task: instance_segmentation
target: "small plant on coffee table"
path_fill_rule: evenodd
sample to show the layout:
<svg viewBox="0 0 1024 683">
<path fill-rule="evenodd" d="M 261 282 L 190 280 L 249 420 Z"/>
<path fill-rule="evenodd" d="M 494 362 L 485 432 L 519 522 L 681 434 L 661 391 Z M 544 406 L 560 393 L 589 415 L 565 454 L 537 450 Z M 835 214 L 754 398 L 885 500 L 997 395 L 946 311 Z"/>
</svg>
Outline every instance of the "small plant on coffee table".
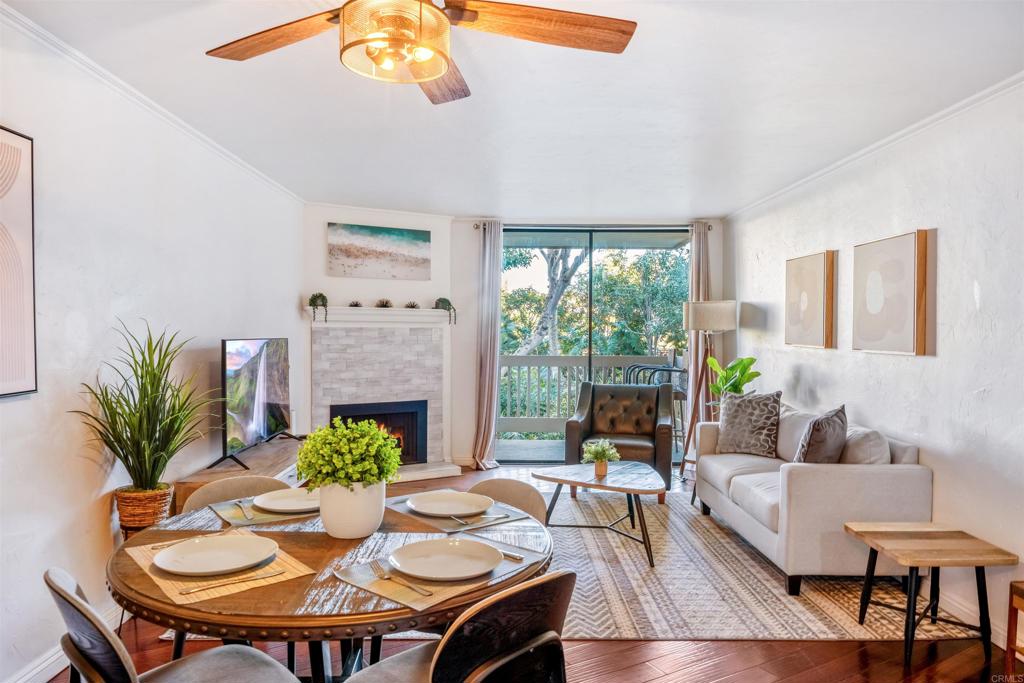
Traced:
<svg viewBox="0 0 1024 683">
<path fill-rule="evenodd" d="M 620 461 L 620 456 L 615 446 L 608 439 L 601 439 L 595 441 L 584 443 L 582 463 L 595 463 L 595 476 L 602 477 L 607 475 L 607 463 Z"/>
</svg>

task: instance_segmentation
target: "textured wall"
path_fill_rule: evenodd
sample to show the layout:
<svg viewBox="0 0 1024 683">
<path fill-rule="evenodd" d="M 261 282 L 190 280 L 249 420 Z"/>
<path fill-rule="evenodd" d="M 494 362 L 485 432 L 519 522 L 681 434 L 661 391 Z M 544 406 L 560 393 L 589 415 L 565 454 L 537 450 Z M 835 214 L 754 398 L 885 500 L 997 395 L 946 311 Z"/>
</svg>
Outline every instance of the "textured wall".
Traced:
<svg viewBox="0 0 1024 683">
<path fill-rule="evenodd" d="M 314 428 L 327 424 L 332 404 L 428 400 L 428 462 L 443 462 L 443 398 L 444 368 L 443 330 L 436 327 L 318 327 L 312 329 L 312 424 Z"/>
<path fill-rule="evenodd" d="M 167 326 L 193 338 L 181 363 L 181 371 L 196 370 L 201 388 L 217 386 L 221 337 L 289 336 L 294 368 L 306 365 L 305 328 L 296 299 L 300 262 L 301 205 L 159 115 L 118 92 L 73 61 L 1 22 L 0 121 L 35 138 L 36 273 L 39 393 L 0 402 L 0 681 L 34 672 L 32 680 L 42 680 L 63 629 L 59 616 L 43 585 L 42 572 L 55 564 L 73 571 L 102 612 L 114 608 L 104 584 L 104 569 L 117 535 L 110 490 L 127 482 L 125 472 L 100 454 L 70 409 L 86 407 L 79 384 L 94 379 L 103 361 L 112 358 L 119 340 L 113 328 L 119 317 L 138 330 L 144 317 L 158 329 Z M 220 435 L 216 433 L 187 449 L 172 462 L 166 481 L 203 467 L 221 453 Z M 293 409 L 306 415 L 308 394 L 294 372 L 292 388 Z"/>
<path fill-rule="evenodd" d="M 787 401 L 821 411 L 845 403 L 851 419 L 920 445 L 922 461 L 935 471 L 934 520 L 960 527 L 1024 556 L 1024 536 L 1021 532 L 1021 495 L 1024 490 L 1024 409 L 1021 402 L 1022 344 L 1024 337 L 1024 196 L 1024 87 L 1018 86 L 731 220 L 727 240 L 734 270 L 735 296 L 744 303 L 743 322 L 736 341 L 739 354 L 759 357 L 760 389 L 783 389 Z M 922 358 L 851 351 L 853 245 L 923 227 L 936 230 L 933 355 Z M 837 276 L 838 350 L 812 350 L 783 345 L 784 260 L 826 249 L 838 249 Z M 973 619 L 977 613 L 973 575 L 965 570 L 943 571 L 944 605 Z M 1005 629 L 1007 581 L 1024 578 L 1024 568 L 990 569 L 990 601 L 997 634 Z"/>
</svg>

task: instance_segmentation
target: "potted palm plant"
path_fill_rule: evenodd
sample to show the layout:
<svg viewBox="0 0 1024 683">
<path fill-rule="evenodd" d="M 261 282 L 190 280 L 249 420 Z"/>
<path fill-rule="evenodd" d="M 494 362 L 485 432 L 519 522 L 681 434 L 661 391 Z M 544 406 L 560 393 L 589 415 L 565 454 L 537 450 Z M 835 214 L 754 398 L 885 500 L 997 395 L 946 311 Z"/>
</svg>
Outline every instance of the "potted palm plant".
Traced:
<svg viewBox="0 0 1024 683">
<path fill-rule="evenodd" d="M 345 539 L 364 538 L 377 530 L 383 520 L 386 484 L 396 479 L 401 452 L 396 439 L 370 419 L 356 422 L 350 419 L 346 423 L 336 416 L 331 424 L 309 434 L 298 452 L 297 471 L 300 477 L 306 479 L 310 490 L 319 489 L 321 518 L 327 533 L 332 537 Z"/>
<path fill-rule="evenodd" d="M 167 518 L 173 489 L 170 485 L 160 481 L 169 461 L 185 447 L 203 436 L 200 426 L 210 415 L 205 409 L 216 400 L 196 390 L 193 376 L 175 379 L 171 375 L 171 367 L 187 342 L 177 340 L 177 333 L 168 335 L 166 331 L 155 337 L 147 323 L 144 339 L 137 338 L 122 322 L 121 335 L 124 341 L 120 358 L 106 366 L 114 371 L 114 381 L 104 383 L 98 376 L 95 385 L 83 384 L 86 393 L 95 405 L 92 411 L 74 410 L 100 442 L 127 470 L 132 483 L 114 490 L 122 530 L 129 534 Z"/>
<path fill-rule="evenodd" d="M 608 439 L 601 439 L 584 443 L 582 463 L 594 463 L 596 477 L 602 477 L 607 476 L 608 462 L 616 462 L 620 460 L 620 456 L 615 446 Z"/>
</svg>

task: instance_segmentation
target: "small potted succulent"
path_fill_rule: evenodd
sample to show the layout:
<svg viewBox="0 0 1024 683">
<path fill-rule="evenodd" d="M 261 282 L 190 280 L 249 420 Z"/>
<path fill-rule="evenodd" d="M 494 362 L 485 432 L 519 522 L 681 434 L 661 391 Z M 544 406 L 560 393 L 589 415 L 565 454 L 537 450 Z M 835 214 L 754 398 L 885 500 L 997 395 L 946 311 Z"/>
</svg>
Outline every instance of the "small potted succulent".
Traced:
<svg viewBox="0 0 1024 683">
<path fill-rule="evenodd" d="M 616 462 L 621 459 L 617 450 L 613 444 L 607 439 L 602 439 L 586 443 L 584 443 L 582 463 L 593 463 L 595 468 L 595 476 L 600 477 L 607 476 L 608 462 Z"/>
<path fill-rule="evenodd" d="M 396 439 L 371 420 L 343 422 L 341 418 L 336 417 L 331 424 L 316 430 L 307 437 L 298 453 L 297 471 L 300 477 L 307 480 L 310 491 L 319 489 L 321 517 L 326 531 L 332 537 L 346 539 L 367 537 L 378 529 L 383 519 L 386 484 L 395 480 L 400 462 L 400 451 Z"/>
</svg>

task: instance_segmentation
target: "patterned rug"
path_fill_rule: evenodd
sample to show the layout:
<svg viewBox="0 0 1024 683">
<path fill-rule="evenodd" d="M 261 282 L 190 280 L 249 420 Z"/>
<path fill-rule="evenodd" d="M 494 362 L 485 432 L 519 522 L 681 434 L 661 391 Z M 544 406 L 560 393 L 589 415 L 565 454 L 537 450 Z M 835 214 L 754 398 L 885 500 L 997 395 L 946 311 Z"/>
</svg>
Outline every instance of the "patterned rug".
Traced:
<svg viewBox="0 0 1024 683">
<path fill-rule="evenodd" d="M 862 579 L 855 577 L 804 577 L 800 597 L 787 595 L 782 572 L 715 516 L 704 517 L 689 502 L 689 492 L 669 492 L 666 505 L 658 505 L 653 497 L 646 497 L 644 508 L 657 566 L 650 569 L 642 546 L 606 530 L 552 528 L 555 549 L 552 568 L 577 572 L 577 582 L 563 637 L 573 639 L 709 640 L 722 639 L 903 640 L 903 613 L 872 606 L 863 627 L 856 622 Z M 559 500 L 553 522 L 591 524 L 612 520 L 625 513 L 625 495 L 582 490 L 574 502 L 565 488 Z M 917 630 L 917 639 L 969 638 L 975 634 L 959 627 L 925 620 Z M 872 598 L 898 605 L 905 605 L 905 595 L 895 580 L 878 579 Z M 528 478 L 528 473 L 509 468 L 497 475 L 528 480 L 549 497 L 553 487 Z M 630 531 L 627 520 L 619 526 Z"/>
</svg>

